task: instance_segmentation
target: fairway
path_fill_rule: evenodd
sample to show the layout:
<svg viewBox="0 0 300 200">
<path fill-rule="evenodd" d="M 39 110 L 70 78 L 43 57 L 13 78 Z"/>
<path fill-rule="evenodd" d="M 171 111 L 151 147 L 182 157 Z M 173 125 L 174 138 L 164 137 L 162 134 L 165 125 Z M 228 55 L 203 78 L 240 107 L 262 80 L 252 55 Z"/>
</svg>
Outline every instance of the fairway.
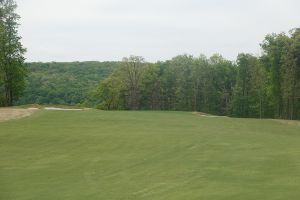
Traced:
<svg viewBox="0 0 300 200">
<path fill-rule="evenodd" d="M 299 122 L 291 123 L 275 120 L 239 119 L 224 117 L 206 117 L 199 114 L 188 112 L 112 111 L 87 110 L 81 111 L 63 111 L 41 110 L 28 117 L 8 121 L 0 122 L 0 199 L 7 200 L 132 200 L 197 200 L 201 199 L 214 200 L 293 200 L 300 199 L 300 127 Z"/>
</svg>

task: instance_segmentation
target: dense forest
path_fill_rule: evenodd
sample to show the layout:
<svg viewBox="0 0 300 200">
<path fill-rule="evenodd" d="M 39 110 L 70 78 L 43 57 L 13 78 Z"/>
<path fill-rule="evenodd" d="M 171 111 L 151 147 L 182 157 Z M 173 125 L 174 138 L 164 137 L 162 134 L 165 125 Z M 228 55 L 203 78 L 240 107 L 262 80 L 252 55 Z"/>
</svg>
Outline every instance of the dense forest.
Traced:
<svg viewBox="0 0 300 200">
<path fill-rule="evenodd" d="M 89 62 L 62 62 L 40 63 L 27 63 L 27 68 L 30 73 L 26 79 L 26 87 L 22 97 L 15 103 L 19 105 L 22 104 L 61 104 L 70 105 L 89 104 L 90 94 L 97 85 L 110 74 L 117 66 L 119 62 L 95 62 L 91 61 Z M 91 104 L 94 105 L 96 100 Z"/>
<path fill-rule="evenodd" d="M 300 119 L 300 28 L 291 30 L 289 34 L 284 33 L 267 35 L 261 45 L 263 52 L 260 57 L 243 53 L 239 54 L 235 62 L 230 61 L 217 54 L 208 58 L 203 55 L 196 57 L 188 55 L 180 55 L 168 61 L 153 63 L 155 64 L 145 62 L 144 58 L 137 56 L 131 56 L 128 58 L 124 58 L 120 66 L 107 78 L 100 84 L 97 90 L 93 95 L 97 97 L 100 101 L 99 107 L 103 109 L 130 109 L 134 110 L 138 109 L 194 111 L 198 111 L 221 115 L 244 117 Z"/>
</svg>

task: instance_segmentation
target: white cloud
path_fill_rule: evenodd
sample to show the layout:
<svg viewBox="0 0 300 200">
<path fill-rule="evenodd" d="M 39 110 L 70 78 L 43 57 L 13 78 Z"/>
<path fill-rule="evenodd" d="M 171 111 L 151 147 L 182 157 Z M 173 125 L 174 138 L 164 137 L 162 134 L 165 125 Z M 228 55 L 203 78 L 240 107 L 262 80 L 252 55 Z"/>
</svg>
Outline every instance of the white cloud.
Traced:
<svg viewBox="0 0 300 200">
<path fill-rule="evenodd" d="M 298 10 L 300 6 L 300 0 L 254 0 L 250 1 L 232 0 L 114 0 L 16 0 L 19 6 L 18 11 L 22 18 L 21 22 L 20 33 L 23 38 L 23 42 L 28 51 L 26 55 L 29 61 L 61 61 L 84 60 L 119 60 L 124 56 L 132 54 L 142 55 L 148 60 L 152 61 L 168 59 L 178 54 L 187 53 L 198 55 L 202 53 L 209 55 L 217 52 L 232 60 L 240 52 L 260 53 L 259 44 L 267 33 L 286 31 L 300 25 L 300 14 Z"/>
</svg>

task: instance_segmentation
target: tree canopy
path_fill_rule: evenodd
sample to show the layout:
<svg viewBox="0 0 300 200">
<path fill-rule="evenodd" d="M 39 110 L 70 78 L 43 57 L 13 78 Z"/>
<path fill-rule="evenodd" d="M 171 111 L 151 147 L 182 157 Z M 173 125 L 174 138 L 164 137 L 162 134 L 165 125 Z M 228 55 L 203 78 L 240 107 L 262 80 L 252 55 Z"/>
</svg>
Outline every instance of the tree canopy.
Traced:
<svg viewBox="0 0 300 200">
<path fill-rule="evenodd" d="M 28 63 L 28 69 L 30 72 L 26 80 L 26 88 L 23 96 L 15 104 L 58 104 L 71 105 L 84 104 L 87 106 L 91 106 L 98 103 L 98 99 L 93 99 L 92 95 L 94 88 L 96 88 L 100 81 L 104 79 L 118 66 L 119 62 L 62 62 L 40 63 Z"/>
</svg>

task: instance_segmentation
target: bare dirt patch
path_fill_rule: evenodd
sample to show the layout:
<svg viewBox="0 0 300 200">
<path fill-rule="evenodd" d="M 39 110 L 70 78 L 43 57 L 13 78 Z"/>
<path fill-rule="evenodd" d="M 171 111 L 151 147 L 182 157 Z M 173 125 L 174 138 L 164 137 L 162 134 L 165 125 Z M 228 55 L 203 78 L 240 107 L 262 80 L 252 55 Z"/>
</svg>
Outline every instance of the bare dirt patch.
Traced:
<svg viewBox="0 0 300 200">
<path fill-rule="evenodd" d="M 6 121 L 8 120 L 17 119 L 29 116 L 33 114 L 35 112 L 39 110 L 38 108 L 30 108 L 26 109 L 16 108 L 0 108 L 0 122 Z"/>
</svg>

